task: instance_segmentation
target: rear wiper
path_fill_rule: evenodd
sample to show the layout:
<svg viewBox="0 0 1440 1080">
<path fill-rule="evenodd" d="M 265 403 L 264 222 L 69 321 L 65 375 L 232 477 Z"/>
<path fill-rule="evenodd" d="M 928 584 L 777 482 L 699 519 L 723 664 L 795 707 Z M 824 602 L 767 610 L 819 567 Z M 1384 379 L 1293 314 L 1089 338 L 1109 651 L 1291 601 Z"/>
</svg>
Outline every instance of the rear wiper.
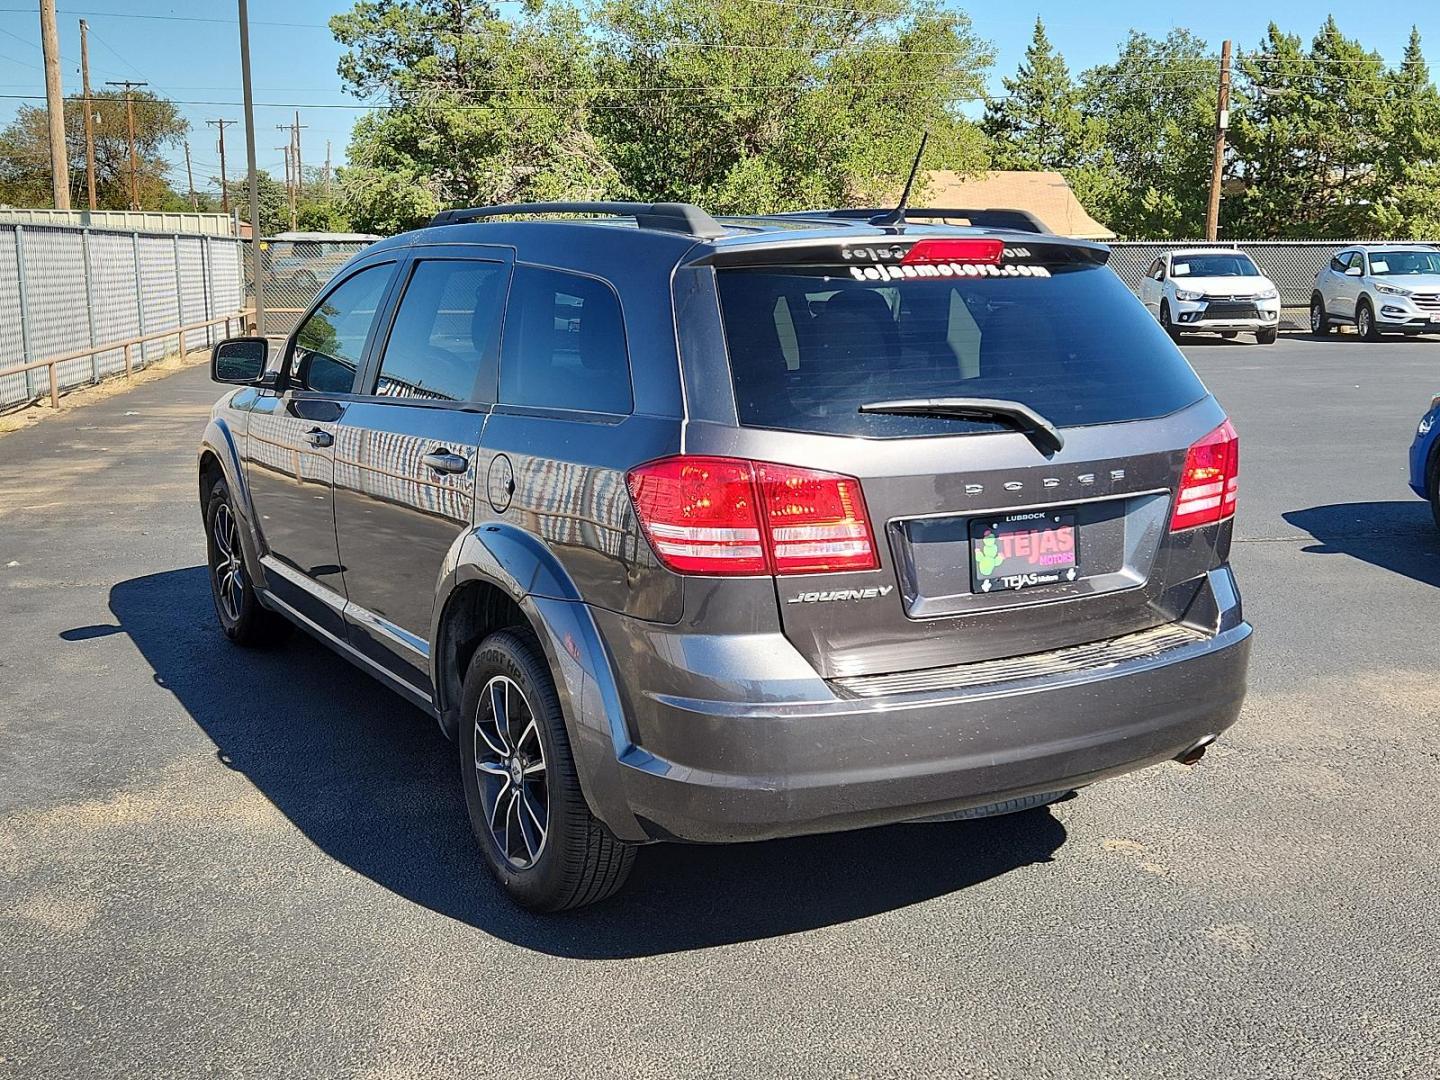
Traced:
<svg viewBox="0 0 1440 1080">
<path fill-rule="evenodd" d="M 926 417 L 948 417 L 986 419 L 1007 422 L 1027 436 L 1043 452 L 1053 453 L 1063 448 L 1064 440 L 1059 430 L 1043 416 L 1025 404 L 1013 400 L 973 397 L 939 397 L 889 400 L 862 404 L 857 411 L 866 413 Z"/>
</svg>

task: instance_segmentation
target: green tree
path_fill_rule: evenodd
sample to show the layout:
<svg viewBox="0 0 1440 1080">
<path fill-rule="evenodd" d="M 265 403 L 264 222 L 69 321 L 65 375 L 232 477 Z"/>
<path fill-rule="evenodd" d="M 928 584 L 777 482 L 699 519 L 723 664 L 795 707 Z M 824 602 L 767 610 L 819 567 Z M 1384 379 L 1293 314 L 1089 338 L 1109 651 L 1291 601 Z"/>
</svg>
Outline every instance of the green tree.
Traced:
<svg viewBox="0 0 1440 1080">
<path fill-rule="evenodd" d="M 1231 236 L 1318 238 L 1367 236 L 1379 229 L 1377 202 L 1377 166 L 1384 156 L 1385 122 L 1388 82 L 1382 57 L 1341 34 L 1333 18 L 1328 19 L 1306 52 L 1297 36 L 1282 33 L 1273 23 L 1255 52 L 1241 55 L 1231 137 L 1235 160 L 1234 172 L 1244 192 L 1222 202 L 1222 225 Z"/>
<path fill-rule="evenodd" d="M 980 97 L 992 50 L 975 36 L 966 15 L 925 0 L 898 6 L 894 0 L 853 0 L 845 5 L 767 3 L 762 0 L 604 0 L 596 12 L 600 35 L 599 80 L 607 89 L 598 97 L 593 128 L 610 153 L 619 177 L 617 193 L 635 198 L 687 200 L 723 212 L 772 212 L 805 207 L 873 202 L 893 197 L 910 165 L 923 129 L 931 132 L 926 166 L 971 171 L 984 167 L 983 138 L 959 112 L 960 102 Z"/>
<path fill-rule="evenodd" d="M 47 113 L 44 109 L 22 104 L 12 122 L 0 134 L 0 203 L 44 208 L 52 203 Z M 134 92 L 134 106 L 140 203 L 144 209 L 171 208 L 178 197 L 189 210 L 188 196 L 176 194 L 165 178 L 169 166 L 163 151 L 180 144 L 190 127 L 173 103 L 143 90 Z M 130 166 L 125 97 L 121 92 L 107 90 L 92 94 L 98 206 L 102 209 L 127 209 L 130 201 Z M 86 205 L 84 98 L 71 96 L 64 105 L 71 206 Z"/>
<path fill-rule="evenodd" d="M 1206 43 L 1186 30 L 1176 28 L 1160 39 L 1133 30 L 1114 62 L 1089 69 L 1081 79 L 1085 113 L 1103 133 L 1104 159 L 1084 200 L 1095 215 L 1121 236 L 1163 239 L 1193 238 L 1203 234 L 1212 153 L 1219 62 L 1208 53 Z"/>
<path fill-rule="evenodd" d="M 289 230 L 289 212 L 287 188 L 285 184 L 272 178 L 266 170 L 257 170 L 257 178 L 259 210 L 259 236 L 270 236 Z M 249 186 L 246 177 L 229 181 L 228 197 L 231 208 L 238 210 L 242 219 L 249 220 Z"/>
<path fill-rule="evenodd" d="M 1424 57 L 1418 30 L 1413 28 L 1400 66 L 1386 76 L 1387 89 L 1382 120 L 1382 153 L 1376 169 L 1375 235 L 1393 238 L 1431 238 L 1440 236 L 1440 98 Z"/>
<path fill-rule="evenodd" d="M 1051 45 L 1042 20 L 1036 19 L 1031 42 L 1014 78 L 1003 78 L 1004 94 L 988 103 L 982 128 L 993 141 L 992 159 L 996 168 L 1018 170 L 1068 170 L 1093 163 L 1098 147 L 1098 129 L 1080 110 L 1081 95 L 1061 54 Z"/>
<path fill-rule="evenodd" d="M 330 22 L 337 39 L 348 49 L 339 67 L 347 88 L 363 96 L 380 98 L 387 106 L 363 117 L 352 132 L 348 166 L 341 175 L 341 209 L 357 227 L 380 233 L 410 227 L 445 206 L 533 199 L 596 198 L 615 184 L 615 173 L 589 129 L 594 47 L 575 8 L 539 2 L 522 10 L 512 21 L 499 18 L 491 5 L 467 0 L 365 0 Z"/>
<path fill-rule="evenodd" d="M 356 226 L 381 232 L 411 225 L 444 206 L 530 199 L 621 197 L 694 200 L 717 212 L 766 211 L 873 199 L 897 189 L 924 128 L 932 131 L 927 166 L 972 170 L 984 164 L 983 138 L 958 110 L 960 101 L 980 96 L 991 53 L 962 14 L 919 0 L 897 12 L 895 0 L 852 0 L 848 5 L 778 4 L 757 0 L 598 0 L 586 18 L 567 0 L 534 0 L 510 19 L 472 0 L 365 0 L 331 22 L 337 37 L 348 49 L 339 69 L 349 88 L 387 104 L 357 122 L 342 179 L 342 207 Z"/>
</svg>

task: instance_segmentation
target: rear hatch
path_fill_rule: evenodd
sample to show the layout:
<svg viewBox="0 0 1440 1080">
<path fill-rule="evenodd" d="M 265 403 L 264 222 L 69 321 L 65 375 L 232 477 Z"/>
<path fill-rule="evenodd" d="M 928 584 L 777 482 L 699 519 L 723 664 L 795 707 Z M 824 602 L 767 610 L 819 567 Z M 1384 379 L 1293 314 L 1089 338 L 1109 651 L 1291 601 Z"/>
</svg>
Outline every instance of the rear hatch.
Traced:
<svg viewBox="0 0 1440 1080">
<path fill-rule="evenodd" d="M 874 240 L 764 256 L 761 266 L 734 255 L 713 269 L 737 420 L 726 432 L 696 429 L 687 449 L 835 472 L 858 479 L 877 557 L 875 569 L 776 575 L 776 599 L 786 637 L 827 677 L 854 677 L 1025 655 L 1139 632 L 1178 619 L 1219 557 L 1217 513 L 1199 527 L 1172 529 L 1173 499 L 1191 447 L 1222 425 L 1225 416 L 1152 317 L 1105 265 L 1104 248 L 1028 236 L 1022 241 Z M 1233 483 L 1222 498 L 1233 508 Z"/>
</svg>

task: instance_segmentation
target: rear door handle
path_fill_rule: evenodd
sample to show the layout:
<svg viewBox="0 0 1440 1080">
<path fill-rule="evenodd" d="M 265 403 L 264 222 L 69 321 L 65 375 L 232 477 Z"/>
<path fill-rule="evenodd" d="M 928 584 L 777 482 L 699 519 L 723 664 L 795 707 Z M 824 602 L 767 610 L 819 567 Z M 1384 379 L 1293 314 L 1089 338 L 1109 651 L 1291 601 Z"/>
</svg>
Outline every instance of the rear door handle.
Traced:
<svg viewBox="0 0 1440 1080">
<path fill-rule="evenodd" d="M 306 439 L 312 446 L 324 448 L 333 445 L 334 439 L 330 433 L 316 427 L 305 434 Z"/>
<path fill-rule="evenodd" d="M 442 447 L 422 457 L 422 462 L 432 470 L 439 473 L 459 474 L 468 471 L 468 461 L 465 457 L 452 453 Z"/>
</svg>

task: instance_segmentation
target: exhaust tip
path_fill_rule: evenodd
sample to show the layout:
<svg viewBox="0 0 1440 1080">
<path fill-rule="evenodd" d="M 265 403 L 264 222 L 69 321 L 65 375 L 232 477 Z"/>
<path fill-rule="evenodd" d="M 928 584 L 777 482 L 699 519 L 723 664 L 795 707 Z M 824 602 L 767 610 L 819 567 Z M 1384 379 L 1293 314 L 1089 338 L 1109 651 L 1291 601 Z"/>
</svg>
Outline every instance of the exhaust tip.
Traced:
<svg viewBox="0 0 1440 1080">
<path fill-rule="evenodd" d="M 1183 765 L 1190 766 L 1199 762 L 1204 756 L 1209 746 L 1215 742 L 1217 735 L 1209 733 L 1180 754 L 1176 756 L 1174 760 Z"/>
</svg>

